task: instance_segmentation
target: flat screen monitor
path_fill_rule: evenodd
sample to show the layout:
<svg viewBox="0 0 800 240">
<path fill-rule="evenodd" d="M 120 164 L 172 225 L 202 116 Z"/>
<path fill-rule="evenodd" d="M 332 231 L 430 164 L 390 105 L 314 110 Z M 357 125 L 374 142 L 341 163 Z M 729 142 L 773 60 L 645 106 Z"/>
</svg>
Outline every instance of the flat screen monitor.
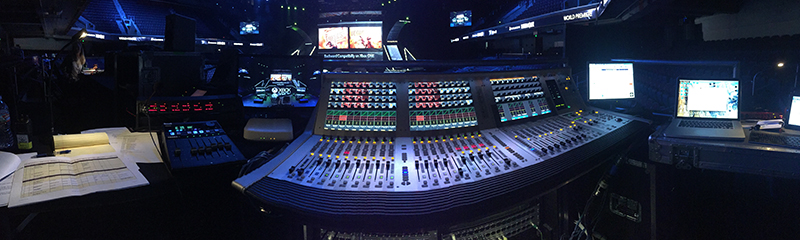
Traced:
<svg viewBox="0 0 800 240">
<path fill-rule="evenodd" d="M 787 122 L 784 127 L 795 130 L 800 130 L 800 95 L 792 95 L 791 100 L 789 112 Z"/>
<path fill-rule="evenodd" d="M 471 19 L 472 21 L 472 14 L 470 10 L 469 10 L 464 11 L 450 12 L 450 27 L 472 26 Z"/>
<path fill-rule="evenodd" d="M 397 45 L 386 45 L 389 56 L 391 61 L 402 61 L 404 60 L 402 55 Z"/>
<path fill-rule="evenodd" d="M 319 28 L 319 42 L 318 47 L 321 49 L 348 49 L 349 46 L 348 41 L 348 27 L 326 27 L 324 28 Z"/>
<path fill-rule="evenodd" d="M 240 22 L 240 29 L 239 33 L 240 35 L 259 34 L 259 22 L 255 21 L 251 21 L 253 22 Z"/>
<path fill-rule="evenodd" d="M 270 81 L 281 82 L 287 82 L 292 81 L 292 73 L 290 72 L 288 73 L 274 73 L 270 74 Z"/>
<path fill-rule="evenodd" d="M 679 79 L 677 106 L 677 117 L 701 118 L 726 119 L 738 119 L 739 95 L 739 82 L 736 80 L 707 80 Z"/>
<path fill-rule="evenodd" d="M 589 95 L 589 100 L 624 99 L 631 99 L 635 98 L 634 81 L 634 72 L 633 63 L 612 62 L 614 63 L 589 63 L 588 68 L 589 78 L 589 85 L 588 89 Z"/>
<path fill-rule="evenodd" d="M 352 49 L 382 49 L 382 27 L 379 26 L 375 27 L 372 26 L 368 27 L 349 27 L 349 47 Z"/>
</svg>

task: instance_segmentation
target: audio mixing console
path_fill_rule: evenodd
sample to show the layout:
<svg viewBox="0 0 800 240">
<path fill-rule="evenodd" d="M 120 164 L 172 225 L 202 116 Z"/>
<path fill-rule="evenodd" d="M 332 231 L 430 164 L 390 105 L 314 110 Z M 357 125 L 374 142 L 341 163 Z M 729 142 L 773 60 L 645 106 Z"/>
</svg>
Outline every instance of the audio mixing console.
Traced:
<svg viewBox="0 0 800 240">
<path fill-rule="evenodd" d="M 596 153 L 605 150 L 643 128 L 647 124 L 625 115 L 587 108 L 570 80 L 568 68 L 536 71 L 437 75 L 323 74 L 322 98 L 329 101 L 319 103 L 315 121 L 309 124 L 309 129 L 274 160 L 232 183 L 240 190 L 267 203 L 301 211 L 338 215 L 421 215 L 476 203 L 521 189 L 541 181 L 577 164 Z"/>
</svg>

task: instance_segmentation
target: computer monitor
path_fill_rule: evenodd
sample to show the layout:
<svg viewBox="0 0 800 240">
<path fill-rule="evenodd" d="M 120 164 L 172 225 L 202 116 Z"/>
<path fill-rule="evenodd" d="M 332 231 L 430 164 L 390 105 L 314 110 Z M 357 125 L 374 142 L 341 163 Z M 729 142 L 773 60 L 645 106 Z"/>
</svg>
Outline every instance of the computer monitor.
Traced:
<svg viewBox="0 0 800 240">
<path fill-rule="evenodd" d="M 588 64 L 588 86 L 589 100 L 625 99 L 631 99 L 635 98 L 634 81 L 634 67 L 632 62 L 606 62 L 604 63 L 594 62 Z"/>
<path fill-rule="evenodd" d="M 679 79 L 676 117 L 693 118 L 735 119 L 738 119 L 739 93 L 739 82 L 736 80 L 709 80 Z"/>
<path fill-rule="evenodd" d="M 783 127 L 794 130 L 800 130 L 800 94 L 797 95 L 792 95 L 791 98 L 790 106 L 788 115 L 786 123 Z"/>
</svg>

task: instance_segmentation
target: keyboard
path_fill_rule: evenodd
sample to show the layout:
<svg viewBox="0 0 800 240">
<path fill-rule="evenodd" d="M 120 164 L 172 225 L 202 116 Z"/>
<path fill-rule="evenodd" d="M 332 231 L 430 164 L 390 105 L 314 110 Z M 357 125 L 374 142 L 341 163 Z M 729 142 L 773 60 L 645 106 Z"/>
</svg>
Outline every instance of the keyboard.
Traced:
<svg viewBox="0 0 800 240">
<path fill-rule="evenodd" d="M 733 123 L 729 121 L 713 121 L 691 120 L 681 120 L 677 127 L 699 128 L 706 128 L 727 129 L 733 129 Z"/>
<path fill-rule="evenodd" d="M 784 135 L 776 133 L 759 131 L 751 131 L 750 134 L 749 142 L 752 143 L 775 145 L 792 148 L 800 148 L 800 136 L 788 135 Z"/>
</svg>

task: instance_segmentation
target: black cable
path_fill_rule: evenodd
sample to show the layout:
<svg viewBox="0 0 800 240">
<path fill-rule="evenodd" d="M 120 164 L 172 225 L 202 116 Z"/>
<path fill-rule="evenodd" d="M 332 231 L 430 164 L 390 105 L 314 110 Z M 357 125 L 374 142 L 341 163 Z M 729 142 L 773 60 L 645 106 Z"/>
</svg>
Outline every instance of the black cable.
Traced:
<svg viewBox="0 0 800 240">
<path fill-rule="evenodd" d="M 164 156 L 160 148 L 157 143 L 156 143 L 152 134 L 151 123 L 151 117 L 150 117 L 148 112 L 147 111 L 143 111 L 147 119 L 147 131 L 150 136 L 151 140 L 159 154 L 159 157 L 162 158 L 162 162 Z M 148 103 L 150 100 L 155 94 L 155 89 L 158 82 L 157 82 L 153 84 L 153 91 L 149 97 L 145 100 L 144 105 L 145 106 L 149 106 Z M 141 111 L 141 109 L 136 109 L 136 111 Z"/>
<path fill-rule="evenodd" d="M 584 219 L 586 217 L 590 207 L 596 196 L 600 195 L 600 191 L 603 191 L 601 197 L 605 198 L 607 193 L 608 183 L 605 181 L 616 175 L 617 170 L 617 166 L 621 164 L 635 144 L 631 144 L 617 156 L 617 161 L 611 167 L 607 174 L 604 174 L 598 182 L 595 190 L 587 201 L 583 211 L 575 225 L 569 239 L 571 240 L 577 236 L 576 240 L 579 240 L 581 237 L 581 232 L 579 227 Z M 588 225 L 584 227 L 584 231 L 588 232 Z M 602 209 L 603 205 L 599 207 Z"/>
<path fill-rule="evenodd" d="M 154 139 L 153 134 L 152 136 L 153 132 L 151 131 L 150 122 L 150 118 L 149 114 L 145 113 L 146 118 L 147 116 L 148 126 L 147 131 L 150 137 L 152 142 L 158 153 L 160 158 L 162 158 L 162 162 L 163 162 L 163 158 L 164 156 L 161 150 L 161 149 Z"/>
</svg>

